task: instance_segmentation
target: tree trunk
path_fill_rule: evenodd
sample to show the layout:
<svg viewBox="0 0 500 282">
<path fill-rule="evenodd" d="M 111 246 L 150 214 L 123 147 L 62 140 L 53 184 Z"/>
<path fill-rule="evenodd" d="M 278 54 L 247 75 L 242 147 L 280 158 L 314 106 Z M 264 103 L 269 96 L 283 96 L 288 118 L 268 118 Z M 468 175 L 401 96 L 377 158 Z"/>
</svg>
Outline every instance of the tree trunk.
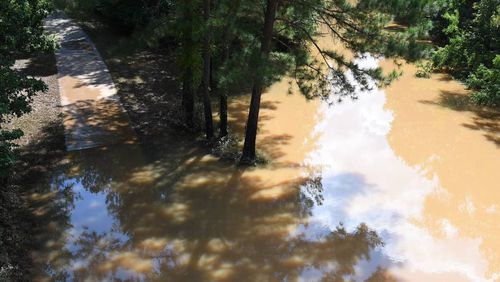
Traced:
<svg viewBox="0 0 500 282">
<path fill-rule="evenodd" d="M 203 44 L 203 59 L 204 63 L 203 70 L 203 101 L 204 107 L 205 129 L 206 137 L 208 140 L 212 139 L 214 135 L 213 130 L 212 110 L 211 106 L 210 95 L 210 78 L 211 74 L 210 55 L 210 43 L 211 37 L 210 35 L 211 31 L 209 27 L 210 11 L 211 5 L 210 0 L 204 0 L 204 12 L 205 28 Z"/>
<path fill-rule="evenodd" d="M 228 135 L 228 131 L 227 110 L 227 94 L 225 89 L 220 90 L 220 120 L 219 137 L 224 137 Z"/>
<path fill-rule="evenodd" d="M 194 126 L 194 90 L 193 86 L 194 80 L 194 71 L 192 65 L 187 65 L 183 71 L 182 78 L 183 85 L 182 96 L 182 105 L 184 114 L 185 124 L 191 130 Z M 184 52 L 184 56 L 189 57 L 187 53 L 192 52 L 192 47 L 193 43 L 192 36 L 192 29 L 191 24 L 193 15 L 192 14 L 191 7 L 189 7 L 189 1 L 184 8 L 183 12 L 183 16 L 185 21 L 189 22 L 185 29 L 182 33 L 182 52 Z"/>
<path fill-rule="evenodd" d="M 193 72 L 189 66 L 188 69 L 184 71 L 183 78 L 182 104 L 184 113 L 185 125 L 186 123 L 187 128 L 192 129 L 194 125 L 194 92 L 192 87 L 193 83 Z"/>
<path fill-rule="evenodd" d="M 225 86 L 219 90 L 220 107 L 219 108 L 220 123 L 219 128 L 219 137 L 224 137 L 228 135 L 228 131 L 227 110 L 227 86 Z M 229 25 L 224 28 L 224 45 L 225 43 L 223 58 L 223 63 L 227 63 L 229 59 L 230 55 L 229 38 Z"/>
<path fill-rule="evenodd" d="M 227 16 L 226 21 L 226 25 L 224 26 L 223 37 L 224 50 L 223 55 L 223 64 L 229 61 L 230 57 L 230 51 L 233 35 L 230 29 L 234 23 L 234 19 L 238 16 L 237 15 L 241 0 L 236 0 L 231 3 L 231 9 Z M 227 103 L 228 91 L 227 86 L 219 91 L 220 105 L 219 111 L 220 119 L 219 137 L 223 137 L 228 135 L 227 107 Z"/>
<path fill-rule="evenodd" d="M 267 5 L 265 15 L 265 19 L 263 31 L 263 36 L 261 40 L 261 46 L 260 57 L 256 63 L 252 93 L 250 106 L 246 129 L 244 146 L 242 156 L 240 160 L 240 164 L 254 164 L 256 157 L 256 139 L 260 107 L 261 96 L 263 88 L 263 77 L 262 68 L 267 62 L 269 55 L 273 32 L 275 19 L 279 0 L 267 0 Z"/>
</svg>

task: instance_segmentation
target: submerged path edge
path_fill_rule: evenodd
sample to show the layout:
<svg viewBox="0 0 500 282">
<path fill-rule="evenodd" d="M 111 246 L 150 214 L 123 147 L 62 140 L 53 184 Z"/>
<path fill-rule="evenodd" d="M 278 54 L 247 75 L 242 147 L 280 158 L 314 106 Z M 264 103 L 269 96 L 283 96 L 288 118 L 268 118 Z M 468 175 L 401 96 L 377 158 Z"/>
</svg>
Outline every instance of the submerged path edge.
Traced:
<svg viewBox="0 0 500 282">
<path fill-rule="evenodd" d="M 60 47 L 55 53 L 58 72 L 58 84 L 64 124 L 65 142 L 67 151 L 75 151 L 121 143 L 137 143 L 138 138 L 131 125 L 130 119 L 119 98 L 117 90 L 107 66 L 99 52 L 87 34 L 69 17 L 63 12 L 59 11 L 50 15 L 45 21 L 45 28 L 47 33 L 55 38 Z"/>
</svg>

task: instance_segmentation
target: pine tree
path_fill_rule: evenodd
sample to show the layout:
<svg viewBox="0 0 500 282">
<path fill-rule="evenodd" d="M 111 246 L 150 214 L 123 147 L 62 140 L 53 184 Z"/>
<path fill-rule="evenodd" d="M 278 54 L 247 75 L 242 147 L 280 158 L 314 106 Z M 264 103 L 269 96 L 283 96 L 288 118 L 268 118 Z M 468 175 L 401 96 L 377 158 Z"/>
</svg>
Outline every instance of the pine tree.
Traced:
<svg viewBox="0 0 500 282">
<path fill-rule="evenodd" d="M 260 53 L 253 67 L 254 71 L 252 92 L 250 106 L 245 135 L 245 139 L 242 157 L 241 158 L 240 163 L 247 164 L 254 162 L 256 155 L 255 149 L 256 145 L 256 139 L 260 106 L 261 96 L 264 84 L 261 68 L 267 62 L 271 48 L 271 44 L 279 1 L 280 0 L 267 0 L 266 8 L 264 18 L 264 22 L 261 43 Z"/>
<path fill-rule="evenodd" d="M 182 85 L 182 104 L 186 127 L 193 128 L 194 122 L 195 89 L 200 76 L 199 72 L 201 61 L 199 50 L 200 43 L 199 40 L 199 27 L 200 25 L 199 16 L 195 14 L 197 1 L 195 0 L 188 0 L 184 1 L 180 1 L 176 7 L 177 11 L 173 28 L 179 30 L 180 44 L 178 51 L 178 63 L 181 71 Z"/>
<path fill-rule="evenodd" d="M 239 12 L 241 0 L 236 0 L 234 1 L 219 1 L 217 8 L 221 11 L 219 17 L 222 23 L 221 34 L 221 40 L 220 44 L 223 51 L 221 55 L 220 65 L 218 66 L 219 74 L 225 77 L 229 76 L 230 69 L 224 66 L 230 62 L 232 50 L 232 42 L 235 37 L 234 31 L 235 27 L 236 18 Z M 219 114 L 220 118 L 219 133 L 219 139 L 228 135 L 228 115 L 227 110 L 228 108 L 227 103 L 229 88 L 226 82 L 222 87 L 219 78 L 218 85 L 220 86 L 219 91 Z"/>
<path fill-rule="evenodd" d="M 203 40 L 203 79 L 202 90 L 204 110 L 205 127 L 205 131 L 207 140 L 211 140 L 214 136 L 213 127 L 212 112 L 210 96 L 210 88 L 211 66 L 211 56 L 210 52 L 211 36 L 210 20 L 211 0 L 203 0 L 203 13 L 205 26 Z"/>
<path fill-rule="evenodd" d="M 241 163 L 254 163 L 261 95 L 263 89 L 284 75 L 294 78 L 305 97 L 330 99 L 331 89 L 334 84 L 338 100 L 354 95 L 356 84 L 367 89 L 370 81 L 375 80 L 384 85 L 395 75 L 383 76 L 380 69 L 362 69 L 353 61 L 332 50 L 324 50 L 317 44 L 322 35 L 319 30 L 327 30 L 328 35 L 341 42 L 356 54 L 368 53 L 393 57 L 403 57 L 412 60 L 419 59 L 427 46 L 418 42 L 422 39 L 428 39 L 431 11 L 435 1 L 447 0 L 367 0 L 354 2 L 345 0 L 261 0 L 257 1 L 229 0 L 206 1 L 194 0 L 177 1 L 169 0 L 158 6 L 155 1 L 149 1 L 142 9 L 150 10 L 153 6 L 155 12 L 139 11 L 135 13 L 153 15 L 148 28 L 157 41 L 167 34 L 177 39 L 178 66 L 181 71 L 183 112 L 187 126 L 192 129 L 195 112 L 194 93 L 200 88 L 204 105 L 205 133 L 209 139 L 213 134 L 210 103 L 210 92 L 214 91 L 219 95 L 220 113 L 219 137 L 228 134 L 227 101 L 228 93 L 252 91 L 252 95 Z M 388 24 L 395 21 L 404 26 L 400 31 L 386 30 Z M 357 81 L 353 83 L 345 77 L 347 71 L 351 72 Z M 320 60 L 310 56 L 311 51 L 320 55 Z M 160 9 L 168 9 L 174 12 L 165 12 Z M 97 2 L 105 2 L 110 0 L 97 0 Z"/>
<path fill-rule="evenodd" d="M 257 61 L 253 63 L 253 89 L 243 151 L 240 163 L 251 164 L 255 162 L 256 154 L 255 147 L 261 94 L 270 68 L 276 63 L 275 59 L 280 57 L 278 43 L 285 46 L 288 52 L 281 52 L 290 68 L 289 75 L 295 78 L 303 94 L 310 98 L 317 97 L 329 99 L 332 85 L 336 87 L 339 98 L 354 95 L 355 83 L 364 88 L 370 88 L 369 81 L 374 80 L 382 84 L 388 83 L 395 75 L 384 76 L 380 68 L 370 69 L 363 69 L 353 61 L 332 50 L 324 50 L 318 44 L 320 27 L 326 27 L 329 35 L 340 41 L 349 49 L 358 54 L 369 53 L 391 57 L 398 56 L 414 60 L 420 57 L 426 49 L 425 45 L 417 43 L 419 39 L 428 36 L 427 31 L 430 27 L 428 18 L 415 16 L 426 12 L 426 8 L 419 6 L 409 7 L 403 12 L 391 1 L 367 0 L 355 4 L 342 0 L 299 0 L 295 1 L 267 0 L 261 36 L 259 55 L 253 58 Z M 395 19 L 397 15 L 398 20 L 407 19 L 404 31 L 392 32 L 384 28 Z M 320 54 L 322 60 L 314 60 L 308 56 L 310 45 Z M 348 80 L 344 74 L 349 70 L 357 81 L 354 83 Z M 325 66 L 330 75 L 326 76 L 324 72 Z"/>
</svg>

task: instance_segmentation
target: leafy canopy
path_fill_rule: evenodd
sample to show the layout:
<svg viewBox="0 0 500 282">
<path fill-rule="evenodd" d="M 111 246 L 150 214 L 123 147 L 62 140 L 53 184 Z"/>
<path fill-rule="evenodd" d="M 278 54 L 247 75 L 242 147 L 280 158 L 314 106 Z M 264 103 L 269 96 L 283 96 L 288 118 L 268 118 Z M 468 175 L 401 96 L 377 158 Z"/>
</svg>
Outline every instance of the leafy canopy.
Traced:
<svg viewBox="0 0 500 282">
<path fill-rule="evenodd" d="M 13 141 L 23 135 L 22 130 L 16 129 L 11 131 L 2 129 L 1 124 L 7 121 L 10 117 L 15 116 L 19 117 L 31 110 L 30 103 L 33 97 L 37 92 L 46 90 L 46 86 L 42 81 L 28 77 L 18 70 L 13 69 L 15 58 L 21 54 L 27 54 L 39 51 L 45 51 L 50 50 L 54 47 L 53 42 L 43 35 L 43 29 L 42 22 L 48 13 L 49 7 L 48 2 L 44 0 L 2 0 L 0 3 L 0 178 L 5 177 L 9 167 L 14 163 L 14 157 L 12 150 L 14 146 Z"/>
<path fill-rule="evenodd" d="M 443 30 L 446 37 L 446 44 L 437 50 L 433 57 L 433 62 L 436 68 L 446 69 L 459 78 L 464 80 L 468 86 L 476 91 L 473 95 L 473 99 L 476 103 L 496 106 L 500 106 L 500 0 L 478 0 L 474 1 L 450 0 L 442 12 L 442 18 L 446 20 L 447 24 Z"/>
</svg>

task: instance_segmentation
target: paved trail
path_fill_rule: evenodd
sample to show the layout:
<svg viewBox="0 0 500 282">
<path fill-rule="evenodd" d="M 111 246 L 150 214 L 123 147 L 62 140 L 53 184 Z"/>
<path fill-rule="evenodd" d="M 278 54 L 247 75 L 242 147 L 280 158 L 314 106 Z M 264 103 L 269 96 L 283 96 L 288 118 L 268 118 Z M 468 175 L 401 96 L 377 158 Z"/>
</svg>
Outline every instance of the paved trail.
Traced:
<svg viewBox="0 0 500 282">
<path fill-rule="evenodd" d="M 107 68 L 97 50 L 87 35 L 69 18 L 63 13 L 56 13 L 47 19 L 45 25 L 47 31 L 56 38 L 60 45 L 60 49 L 56 51 L 56 55 L 58 71 L 58 80 L 63 111 L 67 151 L 78 150 L 120 143 L 135 143 L 137 139 L 135 133 L 131 127 L 129 117 L 121 104 L 114 84 Z"/>
</svg>

